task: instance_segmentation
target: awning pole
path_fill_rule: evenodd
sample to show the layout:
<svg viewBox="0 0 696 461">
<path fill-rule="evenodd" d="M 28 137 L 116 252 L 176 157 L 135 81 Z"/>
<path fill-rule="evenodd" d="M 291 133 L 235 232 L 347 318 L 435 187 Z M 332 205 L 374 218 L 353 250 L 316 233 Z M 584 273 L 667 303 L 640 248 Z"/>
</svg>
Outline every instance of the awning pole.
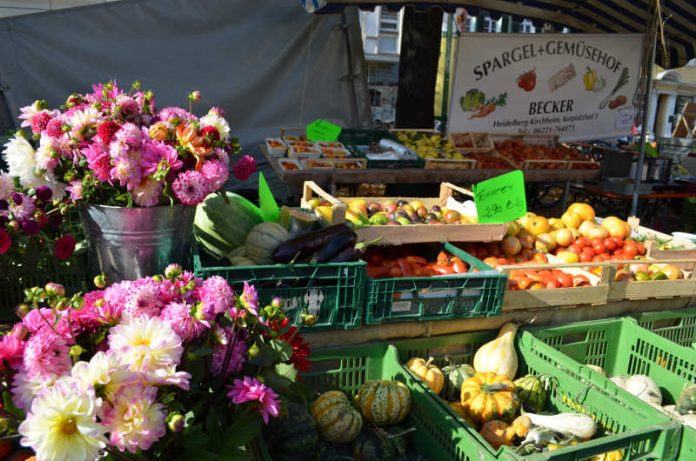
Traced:
<svg viewBox="0 0 696 461">
<path fill-rule="evenodd" d="M 648 120 L 648 114 L 650 103 L 652 96 L 652 78 L 654 62 L 656 53 L 657 33 L 657 26 L 652 33 L 652 38 L 651 55 L 648 64 L 646 83 L 647 87 L 645 93 L 643 108 L 643 113 L 641 125 L 641 132 L 639 150 L 639 156 L 636 169 L 634 189 L 632 198 L 631 211 L 630 216 L 637 216 L 639 197 L 639 187 L 641 183 L 643 166 L 644 162 Z M 657 14 L 658 10 L 655 6 L 653 14 Z M 657 18 L 658 22 L 661 19 Z"/>
</svg>

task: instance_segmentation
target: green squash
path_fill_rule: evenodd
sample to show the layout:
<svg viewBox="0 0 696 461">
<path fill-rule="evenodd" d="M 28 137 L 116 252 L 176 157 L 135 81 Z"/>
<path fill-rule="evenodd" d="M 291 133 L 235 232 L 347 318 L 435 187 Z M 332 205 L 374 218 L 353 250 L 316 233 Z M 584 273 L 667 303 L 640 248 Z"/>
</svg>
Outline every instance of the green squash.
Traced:
<svg viewBox="0 0 696 461">
<path fill-rule="evenodd" d="M 379 380 L 371 380 L 364 383 L 359 390 L 356 398 L 356 402 L 362 414 L 367 422 L 380 426 L 389 426 L 400 422 L 405 419 L 409 412 L 411 407 L 411 397 L 409 388 L 403 383 L 399 381 Z"/>
<path fill-rule="evenodd" d="M 281 455 L 303 454 L 314 451 L 319 439 L 317 428 L 314 420 L 306 407 L 298 403 L 291 402 L 286 405 L 288 410 L 287 415 L 273 419 L 269 427 L 267 439 L 270 448 L 272 452 Z"/>
<path fill-rule="evenodd" d="M 353 459 L 351 446 L 343 444 L 344 445 L 328 444 L 324 442 L 320 442 L 317 446 L 315 458 L 311 458 L 315 461 L 345 461 Z"/>
<path fill-rule="evenodd" d="M 529 374 L 514 381 L 515 387 L 515 392 L 520 399 L 522 405 L 525 410 L 534 413 L 538 413 L 543 412 L 547 401 L 547 392 L 541 379 L 534 375 Z"/>
<path fill-rule="evenodd" d="M 348 443 L 354 441 L 359 435 L 363 425 L 363 419 L 361 413 L 352 404 L 344 393 L 340 391 L 333 390 L 324 393 L 315 400 L 310 409 L 313 418 L 316 423 L 320 436 L 324 441 L 332 443 Z"/>
<path fill-rule="evenodd" d="M 386 435 L 385 430 L 380 433 L 374 430 L 367 429 L 360 434 L 353 445 L 353 457 L 358 461 L 394 461 L 399 455 L 396 445 Z"/>
<path fill-rule="evenodd" d="M 679 414 L 684 415 L 692 411 L 696 411 L 696 384 L 691 384 L 682 389 L 678 400 L 676 403 L 676 407 L 675 409 Z"/>
<path fill-rule="evenodd" d="M 451 362 L 442 369 L 445 379 L 444 387 L 441 392 L 442 398 L 449 402 L 450 401 L 458 401 L 460 400 L 462 384 L 469 378 L 474 376 L 476 373 L 473 367 L 467 364 L 455 364 Z"/>
</svg>

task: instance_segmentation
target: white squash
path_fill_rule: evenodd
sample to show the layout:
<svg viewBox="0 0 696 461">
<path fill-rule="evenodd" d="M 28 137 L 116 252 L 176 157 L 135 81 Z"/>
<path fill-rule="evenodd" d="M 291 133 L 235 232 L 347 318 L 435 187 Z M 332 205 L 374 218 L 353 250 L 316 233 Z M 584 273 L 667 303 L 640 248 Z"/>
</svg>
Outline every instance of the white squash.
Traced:
<svg viewBox="0 0 696 461">
<path fill-rule="evenodd" d="M 474 357 L 473 365 L 476 372 L 493 372 L 498 375 L 505 375 L 511 380 L 515 378 L 518 366 L 518 358 L 515 350 L 514 343 L 515 335 L 518 329 L 518 325 L 514 323 L 507 323 L 502 326 L 496 339 L 485 344 L 479 348 Z"/>
<path fill-rule="evenodd" d="M 611 377 L 610 380 L 611 381 L 621 388 L 625 388 L 627 378 L 629 377 L 622 375 L 616 375 L 618 376 Z"/>
<path fill-rule="evenodd" d="M 679 421 L 686 426 L 696 429 L 696 414 L 693 414 L 689 413 L 691 414 L 680 415 Z"/>
<path fill-rule="evenodd" d="M 662 396 L 658 385 L 649 377 L 645 375 L 633 375 L 626 380 L 624 389 L 633 395 L 650 404 L 656 406 L 661 406 L 662 402 Z"/>
<path fill-rule="evenodd" d="M 524 412 L 523 414 L 529 418 L 534 426 L 539 426 L 550 429 L 556 432 L 573 435 L 583 440 L 587 440 L 593 437 L 597 430 L 597 426 L 594 420 L 590 417 L 586 415 L 577 413 L 562 413 L 554 415 L 543 415 Z"/>
<path fill-rule="evenodd" d="M 603 376 L 606 376 L 606 372 L 599 366 L 591 364 L 585 364 L 586 367 L 598 373 Z"/>
</svg>

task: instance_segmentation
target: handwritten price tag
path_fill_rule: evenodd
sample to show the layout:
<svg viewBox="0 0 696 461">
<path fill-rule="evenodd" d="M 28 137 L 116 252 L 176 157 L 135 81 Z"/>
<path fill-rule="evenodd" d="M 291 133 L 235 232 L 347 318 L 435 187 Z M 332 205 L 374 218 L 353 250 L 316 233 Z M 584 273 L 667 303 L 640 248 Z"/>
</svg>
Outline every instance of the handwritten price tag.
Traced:
<svg viewBox="0 0 696 461">
<path fill-rule="evenodd" d="M 516 170 L 479 183 L 474 186 L 474 199 L 480 223 L 504 223 L 518 218 L 524 215 L 527 211 L 524 177 L 522 171 Z"/>
<path fill-rule="evenodd" d="M 322 119 L 318 119 L 306 126 L 306 136 L 310 142 L 335 142 L 342 130 L 341 127 Z"/>
</svg>

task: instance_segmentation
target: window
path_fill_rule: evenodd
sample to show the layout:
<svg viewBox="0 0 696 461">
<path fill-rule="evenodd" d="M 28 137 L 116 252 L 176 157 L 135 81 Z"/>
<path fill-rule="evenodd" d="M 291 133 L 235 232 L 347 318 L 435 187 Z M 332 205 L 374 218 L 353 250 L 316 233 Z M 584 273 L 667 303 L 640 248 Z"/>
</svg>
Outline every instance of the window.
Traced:
<svg viewBox="0 0 696 461">
<path fill-rule="evenodd" d="M 397 46 L 398 36 L 383 36 L 379 38 L 379 53 L 397 54 Z"/>
<path fill-rule="evenodd" d="M 380 90 L 370 89 L 371 106 L 376 107 L 380 107 L 381 105 L 381 94 Z"/>
<path fill-rule="evenodd" d="M 535 32 L 535 28 L 531 20 L 525 18 L 520 24 L 520 32 L 525 33 L 533 33 Z"/>
<path fill-rule="evenodd" d="M 381 21 L 380 24 L 380 31 L 383 32 L 397 32 L 398 28 L 398 23 L 392 22 L 387 22 Z"/>
</svg>

